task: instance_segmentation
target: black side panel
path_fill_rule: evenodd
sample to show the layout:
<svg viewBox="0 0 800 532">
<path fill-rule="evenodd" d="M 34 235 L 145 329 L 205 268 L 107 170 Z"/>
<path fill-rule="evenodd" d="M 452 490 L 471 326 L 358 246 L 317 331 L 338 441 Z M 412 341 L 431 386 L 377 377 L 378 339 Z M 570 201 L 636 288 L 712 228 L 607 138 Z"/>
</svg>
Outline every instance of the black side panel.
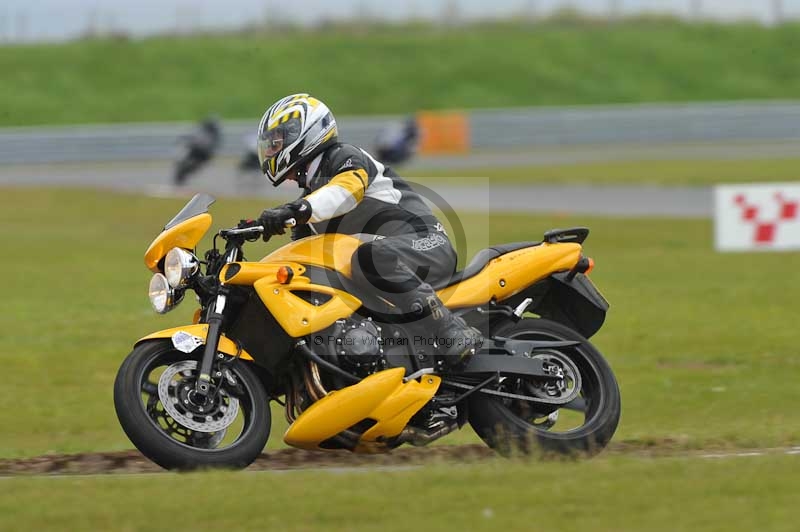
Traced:
<svg viewBox="0 0 800 532">
<path fill-rule="evenodd" d="M 609 305 L 588 277 L 582 274 L 577 274 L 571 281 L 567 280 L 568 272 L 554 274 L 545 280 L 538 282 L 521 293 L 501 303 L 514 306 L 522 302 L 527 296 L 533 298 L 533 302 L 528 310 L 540 316 L 563 324 L 577 331 L 583 336 L 588 338 L 595 334 L 603 325 Z"/>
<path fill-rule="evenodd" d="M 274 318 L 268 311 L 254 289 L 248 289 L 249 294 L 243 303 L 233 322 L 227 325 L 225 332 L 229 338 L 238 342 L 254 359 L 257 364 L 275 375 L 278 369 L 289 359 L 293 346 L 293 340 L 280 326 Z"/>
</svg>

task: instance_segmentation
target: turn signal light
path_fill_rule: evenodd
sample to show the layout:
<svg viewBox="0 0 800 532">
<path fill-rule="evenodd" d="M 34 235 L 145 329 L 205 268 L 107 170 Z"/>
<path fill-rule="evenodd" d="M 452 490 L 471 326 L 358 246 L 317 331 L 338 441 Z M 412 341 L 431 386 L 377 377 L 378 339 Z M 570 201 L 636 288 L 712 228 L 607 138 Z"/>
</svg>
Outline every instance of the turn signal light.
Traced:
<svg viewBox="0 0 800 532">
<path fill-rule="evenodd" d="M 277 280 L 280 284 L 288 284 L 292 280 L 293 276 L 293 270 L 287 266 L 283 266 L 278 269 L 276 276 Z"/>
<path fill-rule="evenodd" d="M 565 278 L 567 282 L 571 282 L 579 273 L 587 275 L 593 270 L 594 266 L 594 260 L 588 257 L 581 256 L 576 264 L 569 272 Z"/>
<path fill-rule="evenodd" d="M 595 262 L 592 258 L 588 258 L 588 265 L 587 269 L 583 272 L 585 274 L 583 275 L 587 275 L 594 269 L 595 263 Z"/>
</svg>

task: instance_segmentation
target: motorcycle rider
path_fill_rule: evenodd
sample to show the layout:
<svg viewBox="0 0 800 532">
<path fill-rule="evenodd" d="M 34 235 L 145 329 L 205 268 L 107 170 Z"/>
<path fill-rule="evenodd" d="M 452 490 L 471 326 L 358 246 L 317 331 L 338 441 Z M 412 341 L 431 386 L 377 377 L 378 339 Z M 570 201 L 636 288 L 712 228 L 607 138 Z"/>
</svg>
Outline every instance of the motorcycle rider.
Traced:
<svg viewBox="0 0 800 532">
<path fill-rule="evenodd" d="M 323 102 L 307 94 L 294 94 L 278 100 L 264 114 L 258 127 L 258 155 L 263 173 L 276 187 L 286 179 L 296 181 L 304 193 L 297 201 L 264 210 L 257 222 L 265 228 L 265 238 L 272 234 L 284 234 L 286 220 L 294 218 L 298 225 L 293 231 L 293 239 L 321 233 L 337 233 L 374 236 L 358 247 L 351 260 L 352 279 L 360 291 L 378 294 L 405 315 L 424 324 L 439 346 L 438 353 L 447 366 L 455 367 L 465 362 L 482 342 L 481 333 L 450 312 L 439 299 L 431 286 L 446 282 L 455 271 L 457 255 L 442 225 L 422 199 L 403 179 L 364 150 L 352 145 L 339 142 L 336 122 L 333 115 Z"/>
<path fill-rule="evenodd" d="M 183 185 L 189 177 L 212 158 L 218 149 L 221 139 L 221 129 L 219 121 L 216 116 L 211 115 L 202 120 L 191 134 L 182 138 L 181 141 L 185 143 L 185 154 L 176 162 L 173 178 L 174 184 L 178 186 Z"/>
<path fill-rule="evenodd" d="M 397 124 L 392 124 L 381 131 L 376 140 L 376 148 L 377 156 L 382 162 L 395 165 L 404 163 L 411 158 L 416 150 L 419 134 L 416 117 L 409 117 L 401 123 Z"/>
</svg>

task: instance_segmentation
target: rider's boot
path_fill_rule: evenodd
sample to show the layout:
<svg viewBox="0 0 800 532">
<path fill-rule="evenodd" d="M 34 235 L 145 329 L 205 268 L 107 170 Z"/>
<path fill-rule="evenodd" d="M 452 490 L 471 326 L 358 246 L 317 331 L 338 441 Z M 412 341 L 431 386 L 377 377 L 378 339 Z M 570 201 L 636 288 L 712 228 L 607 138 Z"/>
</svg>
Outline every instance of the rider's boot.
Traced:
<svg viewBox="0 0 800 532">
<path fill-rule="evenodd" d="M 404 297 L 403 311 L 423 322 L 425 328 L 435 340 L 437 345 L 437 355 L 447 368 L 456 369 L 464 366 L 475 352 L 480 348 L 483 341 L 483 336 L 478 330 L 470 326 L 459 316 L 454 315 L 440 300 L 431 286 L 423 282 L 418 289 Z"/>
</svg>

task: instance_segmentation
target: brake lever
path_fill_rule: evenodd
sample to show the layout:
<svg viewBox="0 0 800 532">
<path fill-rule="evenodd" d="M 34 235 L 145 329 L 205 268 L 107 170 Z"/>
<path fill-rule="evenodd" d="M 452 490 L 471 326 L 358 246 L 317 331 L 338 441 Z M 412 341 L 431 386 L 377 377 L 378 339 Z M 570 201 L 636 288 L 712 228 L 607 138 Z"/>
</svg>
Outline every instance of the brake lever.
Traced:
<svg viewBox="0 0 800 532">
<path fill-rule="evenodd" d="M 219 231 L 219 235 L 226 239 L 228 236 L 245 235 L 261 236 L 264 232 L 265 227 L 260 225 L 244 228 L 239 228 L 223 229 Z M 297 223 L 295 218 L 290 218 L 285 221 L 284 226 L 287 228 L 291 228 L 296 227 Z"/>
<path fill-rule="evenodd" d="M 242 228 L 221 229 L 218 234 L 224 238 L 231 236 L 246 235 L 260 236 L 264 230 L 264 226 L 251 226 L 253 227 Z"/>
</svg>

